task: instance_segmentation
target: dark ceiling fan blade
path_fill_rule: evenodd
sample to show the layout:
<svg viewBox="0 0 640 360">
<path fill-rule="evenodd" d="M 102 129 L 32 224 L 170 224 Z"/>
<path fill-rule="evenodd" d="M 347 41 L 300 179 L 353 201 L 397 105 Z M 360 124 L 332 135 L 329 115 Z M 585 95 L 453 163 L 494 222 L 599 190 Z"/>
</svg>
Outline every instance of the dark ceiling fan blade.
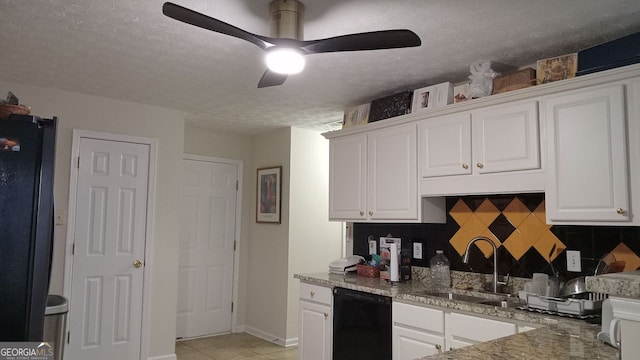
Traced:
<svg viewBox="0 0 640 360">
<path fill-rule="evenodd" d="M 266 87 L 282 85 L 287 79 L 288 75 L 284 74 L 276 73 L 268 69 L 267 69 L 261 78 L 258 84 L 258 88 L 262 88 Z"/>
<path fill-rule="evenodd" d="M 256 45 L 264 50 L 268 47 L 272 45 L 268 40 L 268 38 L 248 32 L 227 23 L 172 3 L 168 2 L 164 2 L 162 10 L 163 14 L 176 20 L 202 28 L 248 41 Z"/>
<path fill-rule="evenodd" d="M 413 32 L 409 30 L 384 30 L 382 31 L 359 33 L 346 35 L 323 39 L 304 41 L 301 49 L 309 54 L 346 51 L 377 50 L 421 46 L 421 39 Z"/>
</svg>

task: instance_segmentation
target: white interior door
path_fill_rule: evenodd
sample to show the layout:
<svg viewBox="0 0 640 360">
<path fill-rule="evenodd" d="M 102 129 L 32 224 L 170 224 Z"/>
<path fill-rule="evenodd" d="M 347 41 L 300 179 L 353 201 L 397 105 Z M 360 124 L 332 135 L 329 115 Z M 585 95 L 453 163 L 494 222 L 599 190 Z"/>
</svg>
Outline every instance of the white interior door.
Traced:
<svg viewBox="0 0 640 360">
<path fill-rule="evenodd" d="M 238 169 L 237 164 L 191 160 L 184 159 L 183 166 L 180 254 L 178 289 L 177 324 L 176 335 L 178 339 L 231 332 L 232 318 L 234 246 L 236 230 L 236 220 Z"/>
<path fill-rule="evenodd" d="M 142 310 L 147 213 L 150 146 L 146 144 L 81 138 L 79 148 L 80 156 L 76 192 L 74 242 L 69 323 L 70 332 L 69 345 L 65 352 L 68 359 L 75 360 L 90 359 L 97 360 L 128 359 L 139 359 L 141 348 Z"/>
</svg>

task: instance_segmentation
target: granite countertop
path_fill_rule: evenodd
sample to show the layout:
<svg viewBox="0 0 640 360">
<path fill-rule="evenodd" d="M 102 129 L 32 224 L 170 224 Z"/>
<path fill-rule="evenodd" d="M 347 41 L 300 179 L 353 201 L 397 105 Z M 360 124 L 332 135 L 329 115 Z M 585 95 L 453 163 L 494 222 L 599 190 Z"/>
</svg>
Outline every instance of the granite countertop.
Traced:
<svg viewBox="0 0 640 360">
<path fill-rule="evenodd" d="M 521 310 L 514 307 L 505 308 L 427 295 L 430 291 L 424 283 L 416 280 L 405 283 L 391 284 L 378 278 L 368 278 L 355 275 L 338 275 L 326 273 L 314 273 L 312 274 L 295 274 L 294 277 L 305 282 L 332 287 L 334 286 L 392 297 L 397 300 L 410 302 L 491 316 L 500 319 L 519 321 L 543 325 L 537 329 L 427 357 L 422 359 L 466 359 L 470 360 L 501 359 L 619 359 L 619 353 L 616 349 L 597 340 L 596 335 L 601 326 L 587 323 L 587 322 Z M 495 298 L 494 294 L 454 289 L 450 292 L 480 297 Z M 517 302 L 517 297 L 507 300 Z"/>
<path fill-rule="evenodd" d="M 590 276 L 586 277 L 585 282 L 586 288 L 588 291 L 608 294 L 612 296 L 635 298 L 640 298 L 640 270 L 636 270 L 638 271 L 604 274 L 606 275 Z"/>
<path fill-rule="evenodd" d="M 581 359 L 620 359 L 617 349 L 604 344 L 595 338 L 599 327 L 584 323 L 560 321 L 556 324 L 550 325 L 533 330 L 469 346 L 420 359 L 437 360 L 484 360 L 488 359 L 497 360 L 559 359 L 570 359 L 574 360 Z"/>
</svg>

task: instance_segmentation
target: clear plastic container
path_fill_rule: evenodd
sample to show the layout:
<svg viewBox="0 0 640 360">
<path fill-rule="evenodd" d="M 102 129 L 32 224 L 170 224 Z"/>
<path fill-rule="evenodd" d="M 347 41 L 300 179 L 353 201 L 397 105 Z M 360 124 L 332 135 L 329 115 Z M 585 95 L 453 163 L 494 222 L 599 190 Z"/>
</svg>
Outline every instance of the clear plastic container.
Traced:
<svg viewBox="0 0 640 360">
<path fill-rule="evenodd" d="M 442 250 L 437 250 L 435 255 L 430 261 L 431 285 L 434 291 L 439 292 L 444 292 L 448 291 L 451 286 L 450 263 L 444 254 Z"/>
</svg>

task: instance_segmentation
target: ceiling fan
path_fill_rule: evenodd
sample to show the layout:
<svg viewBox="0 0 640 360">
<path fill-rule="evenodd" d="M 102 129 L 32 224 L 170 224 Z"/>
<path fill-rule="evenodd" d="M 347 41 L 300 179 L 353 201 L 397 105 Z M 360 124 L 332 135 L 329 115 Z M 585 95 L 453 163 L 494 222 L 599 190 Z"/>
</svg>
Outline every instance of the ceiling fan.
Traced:
<svg viewBox="0 0 640 360">
<path fill-rule="evenodd" d="M 284 83 L 288 76 L 301 71 L 304 67 L 304 56 L 311 54 L 346 51 L 377 50 L 421 46 L 421 40 L 414 32 L 405 29 L 397 30 L 388 30 L 351 34 L 316 40 L 303 40 L 303 25 L 304 5 L 296 0 L 275 0 L 270 3 L 271 27 L 271 38 L 251 33 L 219 20 L 170 2 L 164 3 L 162 10 L 164 15 L 183 22 L 205 29 L 242 39 L 254 44 L 266 52 L 267 69 L 258 83 L 258 88 L 280 85 Z"/>
</svg>

